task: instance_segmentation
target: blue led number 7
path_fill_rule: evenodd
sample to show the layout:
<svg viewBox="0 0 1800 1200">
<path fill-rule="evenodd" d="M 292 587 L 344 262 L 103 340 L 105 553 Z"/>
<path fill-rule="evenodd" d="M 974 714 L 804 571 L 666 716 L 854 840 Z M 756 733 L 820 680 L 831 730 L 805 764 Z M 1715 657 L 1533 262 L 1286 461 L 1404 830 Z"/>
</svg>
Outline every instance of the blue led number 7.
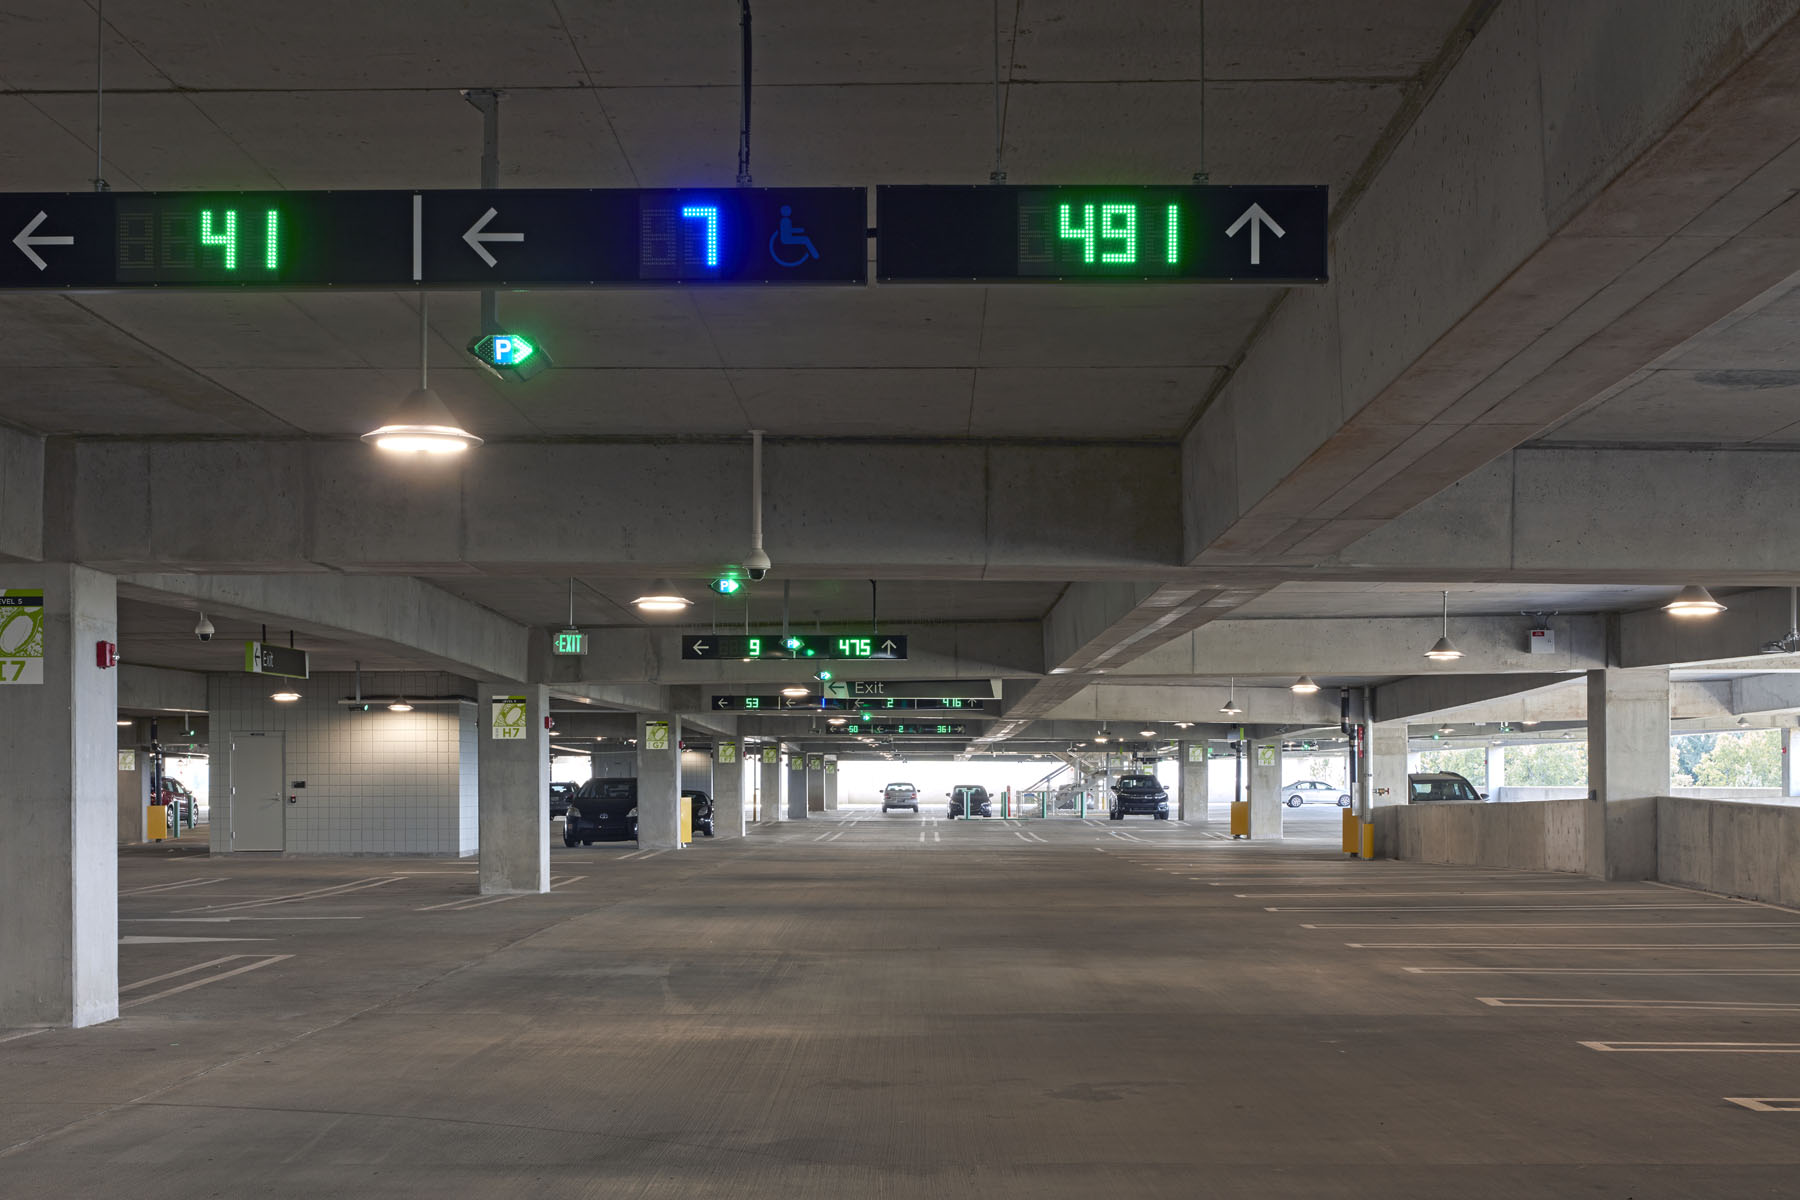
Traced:
<svg viewBox="0 0 1800 1200">
<path fill-rule="evenodd" d="M 704 239 L 704 265 L 709 268 L 717 268 L 719 264 L 719 209 L 713 206 L 686 206 L 681 209 L 682 220 L 701 221 L 705 222 Z"/>
</svg>

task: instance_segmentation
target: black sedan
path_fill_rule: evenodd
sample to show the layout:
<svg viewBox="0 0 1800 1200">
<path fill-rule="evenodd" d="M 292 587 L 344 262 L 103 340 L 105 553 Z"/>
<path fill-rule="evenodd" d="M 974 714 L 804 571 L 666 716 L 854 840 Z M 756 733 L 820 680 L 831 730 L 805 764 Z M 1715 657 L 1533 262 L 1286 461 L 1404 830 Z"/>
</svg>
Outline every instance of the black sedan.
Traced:
<svg viewBox="0 0 1800 1200">
<path fill-rule="evenodd" d="M 1169 816 L 1169 801 L 1167 792 L 1155 776 L 1144 774 L 1121 775 L 1113 784 L 1113 795 L 1109 815 L 1111 820 L 1123 820 L 1127 814 L 1149 815 L 1158 820 L 1167 820 Z"/>
<path fill-rule="evenodd" d="M 587 845 L 596 841 L 619 840 L 638 840 L 637 781 L 634 777 L 610 779 L 591 779 L 570 796 L 564 818 L 563 840 L 566 846 Z"/>
<path fill-rule="evenodd" d="M 990 797 L 984 787 L 977 785 L 958 785 L 949 794 L 948 819 L 992 816 Z"/>
<path fill-rule="evenodd" d="M 696 835 L 706 837 L 714 837 L 714 804 L 707 792 L 696 789 L 683 789 L 681 795 L 692 799 L 692 812 L 693 830 Z"/>
<path fill-rule="evenodd" d="M 579 790 L 579 785 L 567 782 L 558 782 L 549 784 L 549 816 L 553 818 L 565 816 L 571 797 Z"/>
</svg>

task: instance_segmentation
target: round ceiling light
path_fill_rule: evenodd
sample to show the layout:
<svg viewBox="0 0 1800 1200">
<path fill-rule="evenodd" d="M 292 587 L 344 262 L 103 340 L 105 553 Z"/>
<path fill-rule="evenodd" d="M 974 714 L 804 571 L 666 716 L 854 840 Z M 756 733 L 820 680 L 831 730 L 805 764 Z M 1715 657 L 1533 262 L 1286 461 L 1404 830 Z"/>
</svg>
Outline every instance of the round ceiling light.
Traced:
<svg viewBox="0 0 1800 1200">
<path fill-rule="evenodd" d="M 412 392 L 401 402 L 390 421 L 361 436 L 363 440 L 386 452 L 437 455 L 457 454 L 482 444 L 483 439 L 463 429 L 440 397 L 428 387 L 419 387 Z"/>
<path fill-rule="evenodd" d="M 284 690 L 271 694 L 270 699 L 276 702 L 285 703 L 290 703 L 298 701 L 302 698 L 301 694 L 296 691 L 290 690 Z"/>
<path fill-rule="evenodd" d="M 660 579 L 653 582 L 645 591 L 632 601 L 635 608 L 644 613 L 671 613 L 680 612 L 691 606 L 691 601 L 667 579 Z"/>
<path fill-rule="evenodd" d="M 1310 694 L 1317 693 L 1321 687 L 1309 676 L 1302 674 L 1289 688 L 1294 694 Z"/>
<path fill-rule="evenodd" d="M 1726 606 L 1714 598 L 1705 588 L 1697 586 L 1683 587 L 1675 597 L 1663 606 L 1664 611 L 1678 617 L 1710 617 L 1726 610 Z"/>
</svg>

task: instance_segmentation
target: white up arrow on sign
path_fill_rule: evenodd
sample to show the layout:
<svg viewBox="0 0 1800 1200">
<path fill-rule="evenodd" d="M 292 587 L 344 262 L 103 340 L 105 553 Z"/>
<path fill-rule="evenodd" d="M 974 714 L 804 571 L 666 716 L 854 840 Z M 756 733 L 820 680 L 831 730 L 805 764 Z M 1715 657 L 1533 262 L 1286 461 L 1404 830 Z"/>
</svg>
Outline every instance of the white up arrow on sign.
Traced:
<svg viewBox="0 0 1800 1200">
<path fill-rule="evenodd" d="M 487 266 L 492 267 L 498 262 L 483 243 L 490 242 L 523 242 L 525 238 L 523 233 L 515 232 L 483 232 L 490 221 L 496 217 L 498 211 L 491 207 L 463 234 L 463 240 L 477 253 Z"/>
<path fill-rule="evenodd" d="M 47 263 L 32 247 L 42 245 L 73 245 L 75 240 L 73 236 L 64 235 L 54 236 L 32 236 L 34 232 L 47 218 L 47 214 L 41 210 L 12 240 L 14 245 L 41 271 L 46 269 Z"/>
<path fill-rule="evenodd" d="M 1260 247 L 1261 229 L 1264 224 L 1277 238 L 1285 237 L 1285 232 L 1259 204 L 1254 203 L 1226 231 L 1226 237 L 1234 237 L 1248 222 L 1250 226 L 1250 265 L 1260 265 Z"/>
</svg>

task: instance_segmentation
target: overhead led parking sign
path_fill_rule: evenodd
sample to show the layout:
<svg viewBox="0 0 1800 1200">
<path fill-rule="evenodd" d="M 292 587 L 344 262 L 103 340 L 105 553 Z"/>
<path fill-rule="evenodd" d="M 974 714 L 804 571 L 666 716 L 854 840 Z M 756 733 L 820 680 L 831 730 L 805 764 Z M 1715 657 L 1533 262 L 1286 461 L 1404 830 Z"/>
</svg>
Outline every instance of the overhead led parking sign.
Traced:
<svg viewBox="0 0 1800 1200">
<path fill-rule="evenodd" d="M 1327 189 L 1321 186 L 1095 186 L 1043 187 L 888 186 L 877 188 L 877 276 L 885 282 L 1079 281 L 1300 283 L 1326 281 Z"/>
<path fill-rule="evenodd" d="M 726 635 L 684 635 L 681 640 L 681 657 L 685 660 L 719 660 L 814 659 L 818 660 L 907 659 L 908 636 L 875 633 L 853 634 L 768 635 L 762 636 Z"/>
<path fill-rule="evenodd" d="M 0 194 L 0 289 L 215 287 L 403 289 L 425 287 L 572 287 L 629 284 L 859 284 L 867 281 L 867 191 L 861 188 L 561 189 L 203 193 Z"/>
</svg>

